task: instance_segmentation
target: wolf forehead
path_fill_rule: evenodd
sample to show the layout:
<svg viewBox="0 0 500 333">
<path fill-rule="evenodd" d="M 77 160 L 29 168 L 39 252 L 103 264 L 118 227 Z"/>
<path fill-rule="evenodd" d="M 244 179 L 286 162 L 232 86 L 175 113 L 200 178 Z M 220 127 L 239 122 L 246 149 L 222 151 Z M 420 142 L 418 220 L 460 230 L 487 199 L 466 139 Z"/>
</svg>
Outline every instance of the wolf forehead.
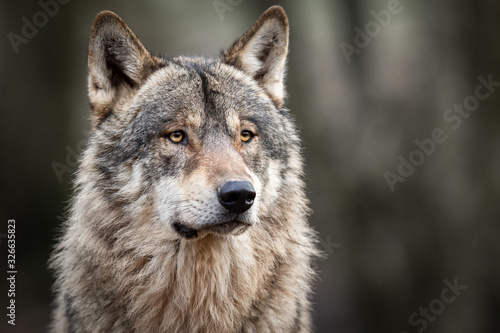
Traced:
<svg viewBox="0 0 500 333">
<path fill-rule="evenodd" d="M 135 100 L 141 111 L 152 111 L 156 114 L 160 113 L 178 119 L 189 117 L 195 119 L 194 115 L 203 116 L 205 121 L 212 120 L 222 123 L 232 118 L 227 116 L 237 115 L 244 118 L 261 115 L 269 122 L 273 122 L 272 115 L 276 110 L 271 100 L 253 79 L 233 67 L 212 59 L 179 57 L 168 61 L 166 66 L 154 72 L 137 93 Z"/>
<path fill-rule="evenodd" d="M 201 141 L 211 135 L 229 138 L 239 135 L 238 131 L 244 130 L 244 124 L 252 123 L 258 132 L 262 147 L 270 158 L 283 159 L 288 156 L 283 139 L 293 142 L 297 139 L 288 110 L 281 108 L 276 108 L 273 102 L 261 87 L 253 79 L 232 66 L 221 63 L 218 59 L 179 57 L 164 61 L 165 65 L 153 72 L 131 99 L 130 103 L 119 106 L 122 110 L 116 110 L 119 116 L 104 120 L 104 126 L 99 127 L 96 132 L 107 136 L 105 133 L 112 129 L 114 139 L 107 142 L 114 142 L 113 150 L 102 150 L 110 161 L 121 162 L 132 158 L 144 156 L 141 152 L 145 152 L 155 138 L 165 133 L 166 130 L 186 130 L 188 135 L 195 134 Z M 122 130 L 121 134 L 117 135 L 116 130 Z M 115 127 L 118 121 L 121 126 Z"/>
</svg>

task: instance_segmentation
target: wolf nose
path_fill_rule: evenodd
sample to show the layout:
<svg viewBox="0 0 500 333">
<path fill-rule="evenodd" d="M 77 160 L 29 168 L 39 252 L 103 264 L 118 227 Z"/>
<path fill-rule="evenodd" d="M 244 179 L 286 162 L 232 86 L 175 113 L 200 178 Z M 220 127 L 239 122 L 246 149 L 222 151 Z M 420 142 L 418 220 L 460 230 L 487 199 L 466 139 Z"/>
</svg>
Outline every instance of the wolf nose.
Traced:
<svg viewBox="0 0 500 333">
<path fill-rule="evenodd" d="M 229 211 L 233 213 L 239 214 L 244 212 L 248 210 L 252 205 L 256 196 L 255 190 L 253 186 L 250 182 L 246 181 L 229 181 L 224 184 L 220 190 L 219 195 L 219 200 L 222 206 L 223 206 Z"/>
</svg>

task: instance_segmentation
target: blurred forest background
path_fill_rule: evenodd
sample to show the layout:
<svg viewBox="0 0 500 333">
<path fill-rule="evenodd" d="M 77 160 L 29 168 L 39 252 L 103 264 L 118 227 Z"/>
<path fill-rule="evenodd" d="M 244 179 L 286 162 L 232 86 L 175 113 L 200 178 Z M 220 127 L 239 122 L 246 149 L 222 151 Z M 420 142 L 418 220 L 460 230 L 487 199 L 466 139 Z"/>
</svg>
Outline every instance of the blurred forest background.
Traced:
<svg viewBox="0 0 500 333">
<path fill-rule="evenodd" d="M 16 219 L 17 255 L 16 327 L 7 325 L 6 238 L 1 238 L 0 332 L 44 332 L 49 319 L 52 277 L 45 266 L 70 196 L 75 157 L 81 149 L 89 127 L 86 88 L 87 41 L 90 27 L 98 11 L 108 9 L 118 13 L 153 53 L 215 56 L 249 28 L 263 11 L 273 4 L 283 5 L 289 17 L 291 36 L 287 84 L 289 95 L 288 107 L 295 116 L 304 141 L 308 190 L 314 212 L 309 221 L 317 230 L 327 257 L 318 262 L 319 277 L 314 298 L 314 319 L 317 332 L 352 333 L 397 332 L 500 332 L 500 119 L 500 88 L 490 81 L 500 82 L 500 2 L 492 0 L 400 0 L 347 0 L 283 1 L 215 0 L 195 1 L 167 0 L 124 1 L 60 0 L 59 10 L 51 16 L 36 14 L 43 10 L 37 1 L 0 1 L 0 105 L 1 165 L 0 238 L 7 234 L 7 219 Z M 35 21 L 39 26 L 35 35 L 13 44 L 13 34 L 22 37 L 24 24 Z M 455 283 L 468 286 L 466 290 L 445 290 Z M 442 129 L 435 142 L 429 143 L 435 129 Z M 478 84 L 480 100 L 474 97 Z"/>
</svg>

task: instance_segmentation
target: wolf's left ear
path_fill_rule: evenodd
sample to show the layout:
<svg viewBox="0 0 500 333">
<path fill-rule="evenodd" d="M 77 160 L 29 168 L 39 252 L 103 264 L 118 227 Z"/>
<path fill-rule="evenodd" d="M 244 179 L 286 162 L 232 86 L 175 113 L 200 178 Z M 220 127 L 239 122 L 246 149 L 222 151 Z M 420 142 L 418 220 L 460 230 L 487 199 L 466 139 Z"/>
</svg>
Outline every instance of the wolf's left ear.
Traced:
<svg viewBox="0 0 500 333">
<path fill-rule="evenodd" d="M 223 52 L 222 57 L 224 63 L 234 66 L 254 78 L 265 90 L 278 108 L 283 106 L 285 94 L 284 84 L 285 66 L 288 49 L 289 23 L 285 12 L 281 6 L 273 6 L 263 13 L 252 28 L 251 28 L 227 50 Z"/>
</svg>

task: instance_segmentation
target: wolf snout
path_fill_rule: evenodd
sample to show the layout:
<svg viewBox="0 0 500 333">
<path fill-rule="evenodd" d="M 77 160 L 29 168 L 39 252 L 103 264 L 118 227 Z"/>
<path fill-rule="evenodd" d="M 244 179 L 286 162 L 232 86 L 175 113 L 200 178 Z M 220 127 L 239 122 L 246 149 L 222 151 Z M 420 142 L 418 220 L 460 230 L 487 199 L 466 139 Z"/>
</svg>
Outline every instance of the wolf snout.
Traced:
<svg viewBox="0 0 500 333">
<path fill-rule="evenodd" d="M 219 192 L 219 201 L 221 205 L 231 213 L 239 214 L 245 212 L 253 205 L 256 194 L 255 190 L 252 184 L 248 181 L 227 181 L 221 188 Z"/>
</svg>

